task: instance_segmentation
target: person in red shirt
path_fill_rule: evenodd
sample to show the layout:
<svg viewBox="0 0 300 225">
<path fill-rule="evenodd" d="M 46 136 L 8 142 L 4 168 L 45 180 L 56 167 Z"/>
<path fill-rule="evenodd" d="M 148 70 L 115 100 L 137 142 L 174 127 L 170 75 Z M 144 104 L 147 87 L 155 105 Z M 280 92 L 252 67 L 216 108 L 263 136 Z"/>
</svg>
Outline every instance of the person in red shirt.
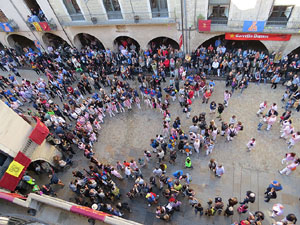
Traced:
<svg viewBox="0 0 300 225">
<path fill-rule="evenodd" d="M 211 95 L 211 91 L 209 90 L 208 90 L 204 93 L 203 98 L 203 99 L 202 103 L 206 103 L 207 104 Z"/>
<path fill-rule="evenodd" d="M 170 60 L 168 58 L 166 59 L 165 60 L 163 63 L 166 69 L 169 69 L 170 64 Z"/>
<path fill-rule="evenodd" d="M 74 90 L 70 85 L 67 89 L 67 90 L 69 94 L 73 94 L 74 92 Z"/>
</svg>

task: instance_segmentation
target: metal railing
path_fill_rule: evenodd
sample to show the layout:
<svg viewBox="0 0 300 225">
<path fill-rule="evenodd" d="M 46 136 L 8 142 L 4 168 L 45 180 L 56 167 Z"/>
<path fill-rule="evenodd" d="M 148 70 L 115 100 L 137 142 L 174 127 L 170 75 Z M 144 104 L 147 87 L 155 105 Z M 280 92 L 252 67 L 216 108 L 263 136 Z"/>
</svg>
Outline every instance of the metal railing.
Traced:
<svg viewBox="0 0 300 225">
<path fill-rule="evenodd" d="M 300 28 L 300 21 L 275 21 L 269 20 L 271 21 L 266 21 L 264 28 L 265 29 L 261 32 L 264 33 L 298 33 Z M 211 31 L 218 32 L 243 32 L 243 28 L 244 22 L 243 20 L 227 20 L 223 19 L 223 20 L 211 18 Z"/>
<path fill-rule="evenodd" d="M 73 20 L 71 16 L 67 15 L 62 16 L 58 16 L 60 23 L 64 26 L 81 26 L 97 24 L 100 25 L 112 25 L 135 24 L 139 23 L 142 24 L 159 24 L 172 23 L 176 23 L 176 16 L 175 12 L 147 12 L 139 12 L 123 13 L 121 14 L 116 12 L 112 12 L 100 14 L 94 14 L 84 15 L 81 20 Z"/>
</svg>

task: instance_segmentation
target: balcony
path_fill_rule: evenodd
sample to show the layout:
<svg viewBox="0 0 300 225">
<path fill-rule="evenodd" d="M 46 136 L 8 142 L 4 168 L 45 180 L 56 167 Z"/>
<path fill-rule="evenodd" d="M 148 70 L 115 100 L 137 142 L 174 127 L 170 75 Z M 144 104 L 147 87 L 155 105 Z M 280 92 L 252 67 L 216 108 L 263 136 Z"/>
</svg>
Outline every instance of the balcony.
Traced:
<svg viewBox="0 0 300 225">
<path fill-rule="evenodd" d="M 288 22 L 287 20 L 281 20 L 269 19 L 266 24 L 266 26 L 273 26 L 277 27 L 275 26 L 280 27 L 286 27 Z"/>
<path fill-rule="evenodd" d="M 122 14 L 115 13 L 111 14 L 112 13 L 104 14 L 96 14 L 84 15 L 84 19 L 80 21 L 72 21 L 71 16 L 58 16 L 60 23 L 64 26 L 76 26 L 105 25 L 113 25 L 148 24 L 163 24 L 176 23 L 176 13 L 166 12 L 162 15 L 157 16 L 153 18 L 153 13 L 149 12 L 122 13 Z"/>
<path fill-rule="evenodd" d="M 211 24 L 214 25 L 226 25 L 228 22 L 228 18 L 226 17 L 212 17 L 208 20 L 211 20 Z"/>
<path fill-rule="evenodd" d="M 47 22 L 51 30 L 52 31 L 53 31 L 57 30 L 57 26 L 54 21 L 52 17 L 50 20 L 46 21 L 40 21 L 43 22 Z M 26 22 L 26 23 L 30 30 L 35 31 L 36 31 L 36 29 L 33 24 L 27 21 Z M 39 31 L 42 32 L 48 32 L 46 31 Z"/>
<path fill-rule="evenodd" d="M 295 33 L 299 34 L 300 25 L 300 21 L 267 21 L 263 31 L 259 33 Z M 243 32 L 243 29 L 244 21 L 240 20 L 227 20 L 229 21 L 223 20 L 216 20 L 210 19 L 212 20 L 211 25 L 211 32 Z"/>
</svg>

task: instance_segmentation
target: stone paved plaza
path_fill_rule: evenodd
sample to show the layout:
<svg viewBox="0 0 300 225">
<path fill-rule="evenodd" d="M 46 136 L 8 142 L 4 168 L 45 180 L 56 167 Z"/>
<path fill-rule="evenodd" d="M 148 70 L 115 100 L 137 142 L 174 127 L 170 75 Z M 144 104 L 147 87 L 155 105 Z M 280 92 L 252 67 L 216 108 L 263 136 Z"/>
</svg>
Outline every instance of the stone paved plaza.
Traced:
<svg viewBox="0 0 300 225">
<path fill-rule="evenodd" d="M 263 84 L 257 85 L 251 82 L 249 86 L 241 95 L 240 90 L 235 92 L 229 102 L 229 106 L 222 115 L 224 121 L 229 122 L 229 118 L 235 114 L 245 127 L 232 142 L 226 142 L 224 137 L 218 135 L 216 145 L 211 155 L 206 156 L 202 149 L 199 155 L 194 152 L 191 157 L 194 169 L 184 169 L 184 172 L 189 172 L 192 176 L 192 182 L 191 186 L 196 192 L 196 198 L 200 199 L 205 209 L 208 198 L 220 196 L 226 204 L 229 197 L 237 197 L 240 201 L 244 198 L 246 191 L 250 190 L 256 193 L 257 197 L 256 202 L 250 205 L 251 213 L 259 210 L 265 213 L 265 219 L 263 224 L 270 224 L 275 221 L 269 217 L 268 211 L 274 203 L 282 203 L 285 207 L 284 216 L 292 212 L 300 219 L 299 200 L 300 194 L 297 188 L 300 184 L 300 172 L 299 168 L 289 176 L 280 175 L 277 169 L 282 169 L 281 160 L 286 152 L 293 151 L 299 154 L 300 146 L 296 145 L 292 150 L 288 150 L 287 145 L 283 139 L 279 139 L 280 126 L 278 122 L 268 131 L 257 131 L 258 118 L 256 115 L 260 102 L 268 100 L 268 107 L 275 101 L 278 105 L 279 116 L 283 113 L 282 104 L 280 100 L 285 88 L 280 84 L 276 90 L 271 89 L 269 84 Z M 162 132 L 162 114 L 157 110 L 146 109 L 146 107 L 142 102 L 142 110 L 138 110 L 135 105 L 132 111 L 116 115 L 113 119 L 106 117 L 100 133 L 98 142 L 94 146 L 97 158 L 104 162 L 108 162 L 114 164 L 118 161 L 136 159 L 143 156 L 143 150 L 151 150 L 150 139 Z M 134 181 L 125 179 L 117 182 L 122 194 L 122 200 L 129 202 L 133 212 L 125 215 L 125 218 L 148 225 L 155 224 L 162 224 L 167 223 L 155 218 L 155 206 L 148 207 L 145 198 L 139 197 L 131 201 L 124 195 L 132 188 Z M 249 214 L 239 215 L 236 211 L 233 217 L 227 218 L 223 216 L 205 217 L 195 216 L 193 208 L 188 205 L 188 200 L 181 197 L 183 203 L 180 212 L 175 212 L 168 224 L 183 224 L 188 222 L 192 224 L 222 224 L 226 225 L 244 218 Z M 207 123 L 214 118 L 219 128 L 221 124 L 215 115 L 209 115 L 209 104 L 202 104 L 200 98 L 193 99 L 191 118 L 187 120 L 178 102 L 171 102 L 170 110 L 172 119 L 180 116 L 183 129 L 188 133 L 188 128 L 192 123 L 191 119 L 193 115 L 198 115 L 202 112 L 206 112 Z M 283 190 L 277 193 L 277 199 L 273 199 L 268 203 L 264 202 L 264 193 L 270 182 L 276 178 L 283 186 Z M 66 185 L 63 189 L 58 188 L 58 197 L 68 200 L 73 198 L 74 194 L 68 189 L 68 184 L 72 179 L 71 169 L 63 173 L 58 174 Z M 210 158 L 214 158 L 225 166 L 225 173 L 222 178 L 216 178 L 208 169 L 207 165 Z M 223 94 L 225 87 L 225 81 L 216 81 L 216 86 L 210 101 L 223 102 Z M 185 155 L 177 153 L 176 165 L 169 165 L 167 156 L 165 162 L 168 166 L 167 175 L 171 176 L 172 173 L 184 166 Z M 78 152 L 74 158 L 75 162 L 73 168 L 79 169 L 88 168 L 89 161 L 83 157 L 83 153 Z M 151 162 L 142 169 L 144 177 L 147 181 L 158 160 L 152 157 Z M 292 119 L 296 131 L 300 131 L 300 114 L 293 110 Z M 256 148 L 251 152 L 246 152 L 246 143 L 254 136 L 257 140 Z M 37 79 L 36 73 L 22 69 L 19 74 L 31 80 Z M 162 196 L 158 203 L 163 204 L 168 201 Z M 133 86 L 137 86 L 137 81 L 133 81 Z M 154 192 L 161 194 L 158 190 L 154 189 Z"/>
</svg>

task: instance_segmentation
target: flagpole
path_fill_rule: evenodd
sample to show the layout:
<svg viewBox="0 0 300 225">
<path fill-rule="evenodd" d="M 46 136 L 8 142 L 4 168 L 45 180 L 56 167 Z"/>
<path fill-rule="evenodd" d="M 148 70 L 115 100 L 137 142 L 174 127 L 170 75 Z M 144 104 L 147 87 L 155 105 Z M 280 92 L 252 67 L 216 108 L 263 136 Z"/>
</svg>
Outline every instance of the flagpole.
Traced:
<svg viewBox="0 0 300 225">
<path fill-rule="evenodd" d="M 16 7 L 12 0 L 9 0 L 12 5 L 19 15 L 25 24 L 26 24 L 26 20 L 25 20 L 20 12 Z M 40 41 L 31 29 L 28 27 L 30 31 L 36 39 L 38 41 L 41 43 L 43 42 L 40 42 Z M 41 45 L 44 51 L 46 51 L 44 47 L 42 46 L 44 45 Z"/>
</svg>

